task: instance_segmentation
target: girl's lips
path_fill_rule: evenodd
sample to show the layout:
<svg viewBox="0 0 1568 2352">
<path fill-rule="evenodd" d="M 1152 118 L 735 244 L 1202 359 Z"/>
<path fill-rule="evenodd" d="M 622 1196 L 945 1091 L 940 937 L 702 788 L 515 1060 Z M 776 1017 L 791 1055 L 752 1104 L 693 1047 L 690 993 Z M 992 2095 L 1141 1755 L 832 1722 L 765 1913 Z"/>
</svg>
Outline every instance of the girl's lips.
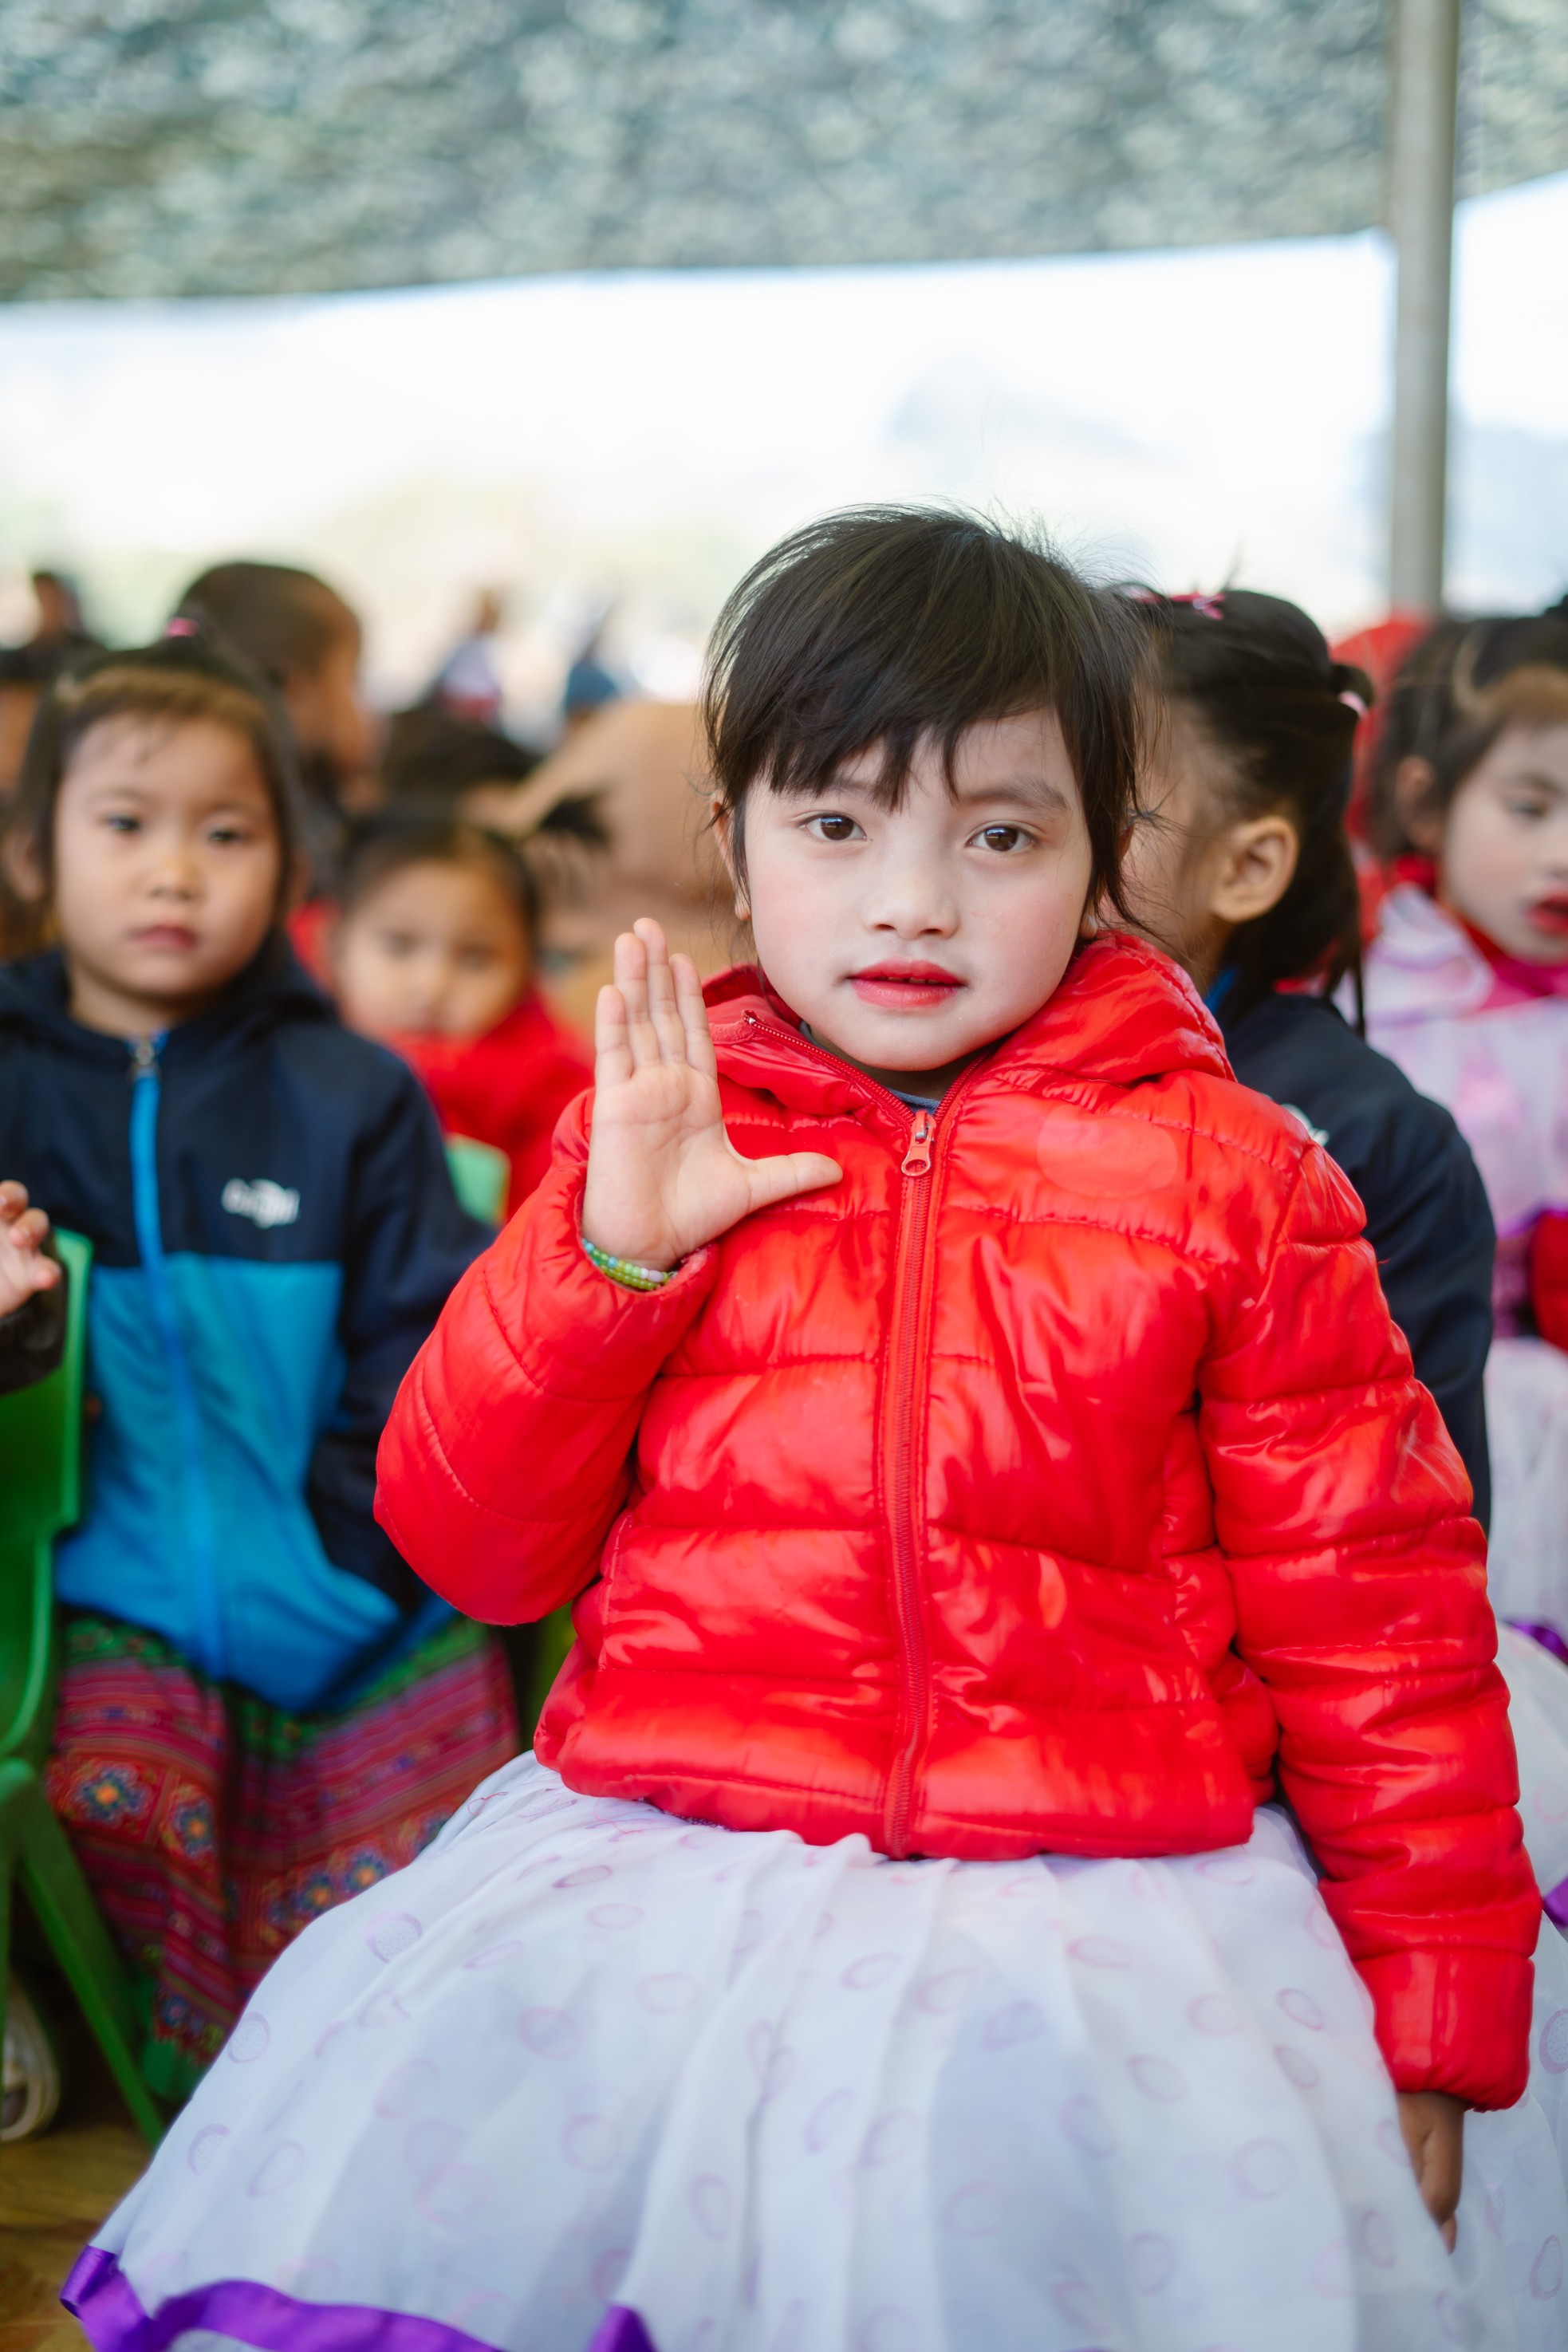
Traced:
<svg viewBox="0 0 1568 2352">
<path fill-rule="evenodd" d="M 927 1009 L 948 1003 L 966 983 L 943 969 L 931 964 L 874 966 L 850 976 L 850 983 L 861 1003 L 899 1010 Z"/>
<path fill-rule="evenodd" d="M 197 935 L 187 928 L 175 925 L 149 926 L 133 934 L 136 946 L 146 949 L 171 950 L 188 950 L 197 945 Z"/>
<path fill-rule="evenodd" d="M 1568 898 L 1539 901 L 1528 909 L 1527 917 L 1532 927 L 1554 937 L 1568 937 Z"/>
</svg>

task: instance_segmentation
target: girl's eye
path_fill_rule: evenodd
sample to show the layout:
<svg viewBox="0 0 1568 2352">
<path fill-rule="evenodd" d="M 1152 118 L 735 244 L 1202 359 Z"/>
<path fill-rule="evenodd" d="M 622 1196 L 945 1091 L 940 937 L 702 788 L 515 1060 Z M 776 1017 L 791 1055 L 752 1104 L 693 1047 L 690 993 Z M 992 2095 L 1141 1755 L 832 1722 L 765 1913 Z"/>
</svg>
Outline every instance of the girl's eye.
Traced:
<svg viewBox="0 0 1568 2352">
<path fill-rule="evenodd" d="M 103 821 L 108 830 L 127 835 L 141 831 L 141 818 L 128 813 L 109 813 Z"/>
<path fill-rule="evenodd" d="M 247 843 L 254 837 L 246 827 L 236 825 L 216 825 L 209 829 L 209 840 L 215 844 L 225 845 Z"/>
<path fill-rule="evenodd" d="M 1032 838 L 1024 827 L 1016 824 L 1000 824 L 984 827 L 974 838 L 976 843 L 990 851 L 1003 855 L 1010 854 L 1028 845 Z"/>
<path fill-rule="evenodd" d="M 816 815 L 806 821 L 806 830 L 821 841 L 837 843 L 847 842 L 863 835 L 862 829 L 856 820 L 843 814 L 828 813 Z"/>
<path fill-rule="evenodd" d="M 1518 795 L 1508 803 L 1508 811 L 1510 815 L 1526 822 L 1538 822 L 1549 815 L 1551 803 L 1542 796 Z"/>
</svg>

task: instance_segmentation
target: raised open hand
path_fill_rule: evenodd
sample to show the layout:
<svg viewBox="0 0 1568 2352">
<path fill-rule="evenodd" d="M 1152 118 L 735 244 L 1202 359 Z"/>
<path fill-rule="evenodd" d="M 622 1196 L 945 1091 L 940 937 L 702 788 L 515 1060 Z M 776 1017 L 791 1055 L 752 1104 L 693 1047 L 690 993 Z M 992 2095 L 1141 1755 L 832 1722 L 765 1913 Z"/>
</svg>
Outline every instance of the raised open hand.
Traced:
<svg viewBox="0 0 1568 2352">
<path fill-rule="evenodd" d="M 601 989 L 596 1008 L 595 1100 L 583 1217 L 583 1235 L 606 1253 L 663 1271 L 757 1210 L 839 1180 L 842 1172 L 835 1160 L 806 1151 L 756 1160 L 745 1159 L 730 1144 L 721 1115 L 714 1052 L 696 968 L 687 956 L 670 956 L 660 925 L 645 918 L 615 941 L 614 982 Z"/>
<path fill-rule="evenodd" d="M 41 1252 L 48 1233 L 48 1220 L 42 1211 L 29 1208 L 27 1192 L 20 1183 L 9 1180 L 0 1182 L 0 1316 L 12 1313 L 34 1295 L 52 1287 L 60 1278 L 60 1265 Z"/>
</svg>

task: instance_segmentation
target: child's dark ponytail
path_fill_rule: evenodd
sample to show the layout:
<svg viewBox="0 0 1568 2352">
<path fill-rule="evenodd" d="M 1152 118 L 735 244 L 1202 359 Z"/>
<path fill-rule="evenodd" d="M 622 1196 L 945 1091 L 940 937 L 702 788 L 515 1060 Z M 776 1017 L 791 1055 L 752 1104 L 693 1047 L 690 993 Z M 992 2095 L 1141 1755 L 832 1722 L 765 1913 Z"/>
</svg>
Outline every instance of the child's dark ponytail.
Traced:
<svg viewBox="0 0 1568 2352">
<path fill-rule="evenodd" d="M 1331 991 L 1348 975 L 1360 992 L 1362 930 L 1359 883 L 1344 822 L 1352 785 L 1352 751 L 1357 723 L 1373 700 L 1373 685 L 1363 670 L 1333 660 L 1322 635 L 1305 613 L 1285 600 L 1239 589 L 1189 600 L 1141 594 L 1137 601 L 1155 635 L 1163 682 L 1173 701 L 1184 705 L 1223 757 L 1215 766 L 1219 823 L 1229 824 L 1279 810 L 1289 815 L 1300 845 L 1292 882 L 1273 908 L 1232 931 L 1225 955 L 1237 1013 L 1283 982 L 1312 978 Z"/>
</svg>

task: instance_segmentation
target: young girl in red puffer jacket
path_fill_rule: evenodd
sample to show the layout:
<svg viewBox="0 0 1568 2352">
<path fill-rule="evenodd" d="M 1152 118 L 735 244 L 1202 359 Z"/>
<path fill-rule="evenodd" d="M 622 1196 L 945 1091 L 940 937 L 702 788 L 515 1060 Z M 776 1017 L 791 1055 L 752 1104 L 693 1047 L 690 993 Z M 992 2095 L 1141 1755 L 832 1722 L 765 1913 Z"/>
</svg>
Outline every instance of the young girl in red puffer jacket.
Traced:
<svg viewBox="0 0 1568 2352">
<path fill-rule="evenodd" d="M 1553 2338 L 1567 2219 L 1548 2117 L 1525 2094 L 1540 1902 L 1521 1852 L 1505 1696 L 1464 1475 L 1384 1307 L 1354 1195 L 1296 1119 L 1237 1085 L 1198 997 L 1152 948 L 1101 931 L 1131 803 L 1142 692 L 1139 622 L 1030 543 L 963 516 L 873 510 L 803 530 L 753 571 L 720 625 L 709 703 L 718 827 L 759 959 L 706 991 L 651 923 L 623 938 L 600 1005 L 595 1092 L 564 1127 L 546 1181 L 459 1288 L 405 1385 L 382 1450 L 380 1514 L 402 1551 L 459 1606 L 509 1622 L 575 1600 L 578 1640 L 527 1757 L 493 1778 L 418 1864 L 309 1931 L 262 1986 L 220 2067 L 72 2277 L 70 2301 L 100 2347 L 203 2329 L 259 2346 L 330 2317 L 336 2340 L 556 2352 L 970 2352 L 970 2347 L 1300 2352 Z M 1540 2021 L 1546 2093 L 1568 2066 L 1567 2000 Z M 1458 2258 L 1449 2259 L 1466 2106 L 1510 2112 L 1475 2118 Z"/>
</svg>

